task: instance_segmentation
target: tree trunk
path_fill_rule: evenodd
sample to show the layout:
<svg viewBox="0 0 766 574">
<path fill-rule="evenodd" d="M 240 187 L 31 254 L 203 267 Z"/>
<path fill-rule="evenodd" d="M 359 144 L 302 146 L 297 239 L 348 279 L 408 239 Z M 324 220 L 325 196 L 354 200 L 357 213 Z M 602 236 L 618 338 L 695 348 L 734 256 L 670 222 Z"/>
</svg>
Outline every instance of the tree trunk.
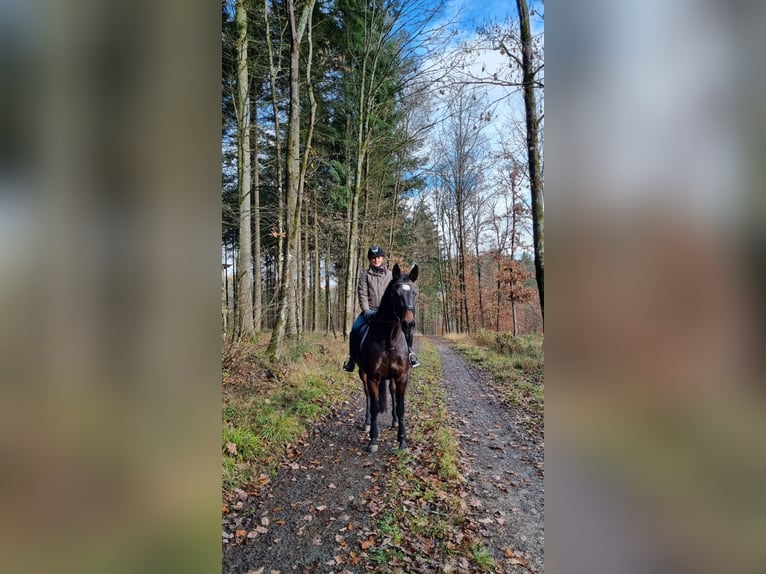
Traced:
<svg viewBox="0 0 766 574">
<path fill-rule="evenodd" d="M 528 9 L 526 0 L 517 0 L 519 15 L 522 49 L 523 87 L 525 106 L 528 164 L 532 205 L 534 258 L 541 313 L 544 321 L 544 208 L 543 187 L 538 139 L 539 120 L 537 115 L 534 79 L 534 72 L 532 48 L 532 40 Z"/>
<path fill-rule="evenodd" d="M 271 234 L 276 235 L 277 243 L 276 256 L 277 260 L 274 267 L 276 274 L 274 281 L 275 285 L 280 285 L 283 260 L 283 239 L 285 235 L 283 223 L 284 207 L 284 193 L 282 163 L 282 153 L 278 104 L 279 100 L 277 93 L 277 66 L 274 61 L 274 51 L 271 37 L 269 13 L 269 0 L 264 0 L 264 14 L 265 32 L 269 64 L 269 72 L 271 95 L 271 100 L 274 126 L 276 159 L 275 168 L 277 183 L 276 195 L 278 199 L 277 214 L 277 227 Z"/>
<path fill-rule="evenodd" d="M 238 270 L 238 336 L 249 337 L 254 333 L 253 310 L 253 267 L 251 245 L 251 177 L 250 154 L 250 113 L 248 59 L 247 14 L 244 0 L 237 0 L 236 6 L 237 44 L 237 80 L 238 84 L 237 107 L 239 210 L 239 233 Z"/>
<path fill-rule="evenodd" d="M 262 328 L 262 285 L 261 262 L 262 253 L 261 246 L 261 220 L 260 197 L 260 171 L 258 154 L 259 150 L 258 137 L 257 106 L 253 101 L 251 120 L 252 130 L 252 186 L 253 254 L 253 316 L 254 330 L 258 333 Z"/>
<path fill-rule="evenodd" d="M 279 287 L 278 308 L 274 329 L 267 351 L 271 358 L 280 359 L 285 331 L 290 292 L 295 296 L 295 271 L 297 267 L 298 245 L 300 234 L 300 111 L 299 75 L 301 38 L 313 10 L 314 0 L 309 0 L 304 7 L 299 23 L 296 23 L 294 0 L 286 0 L 290 27 L 291 42 L 290 61 L 290 103 L 288 125 L 288 140 L 286 156 L 287 225 L 286 226 L 287 238 L 282 280 Z"/>
</svg>

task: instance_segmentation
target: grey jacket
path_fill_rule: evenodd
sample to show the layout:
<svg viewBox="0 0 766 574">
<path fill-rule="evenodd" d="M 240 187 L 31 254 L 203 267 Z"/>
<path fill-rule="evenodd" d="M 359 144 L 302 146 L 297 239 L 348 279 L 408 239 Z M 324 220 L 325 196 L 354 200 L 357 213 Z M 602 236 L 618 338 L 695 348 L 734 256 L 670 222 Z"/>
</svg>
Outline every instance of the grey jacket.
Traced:
<svg viewBox="0 0 766 574">
<path fill-rule="evenodd" d="M 371 309 L 377 309 L 387 286 L 392 280 L 392 272 L 385 266 L 383 272 L 379 272 L 369 266 L 367 269 L 360 274 L 357 291 L 359 302 L 362 312 L 368 311 Z"/>
</svg>

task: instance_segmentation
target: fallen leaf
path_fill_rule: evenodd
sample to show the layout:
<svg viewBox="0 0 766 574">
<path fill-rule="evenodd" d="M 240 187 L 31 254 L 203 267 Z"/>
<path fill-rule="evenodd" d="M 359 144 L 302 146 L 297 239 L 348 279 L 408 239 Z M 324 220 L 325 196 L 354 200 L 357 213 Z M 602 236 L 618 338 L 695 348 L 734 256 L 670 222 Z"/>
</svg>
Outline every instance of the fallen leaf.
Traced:
<svg viewBox="0 0 766 574">
<path fill-rule="evenodd" d="M 371 537 L 366 540 L 360 541 L 360 545 L 363 550 L 366 550 L 370 548 L 375 545 L 375 538 Z"/>
<path fill-rule="evenodd" d="M 233 455 L 237 455 L 237 448 L 236 444 L 231 442 L 227 442 L 226 446 L 226 450 L 231 454 Z"/>
<path fill-rule="evenodd" d="M 478 522 L 484 524 L 490 524 L 493 522 L 492 518 L 482 518 L 484 519 L 479 519 Z"/>
<path fill-rule="evenodd" d="M 244 537 L 247 535 L 247 530 L 241 529 L 239 529 L 235 531 L 235 535 L 237 538 Z"/>
<path fill-rule="evenodd" d="M 319 505 L 321 506 L 317 506 L 316 509 L 318 511 L 322 511 L 327 509 L 327 506 L 325 505 Z"/>
<path fill-rule="evenodd" d="M 260 567 L 259 569 L 255 570 L 251 570 L 246 573 L 248 574 L 263 574 L 264 570 L 265 567 Z"/>
<path fill-rule="evenodd" d="M 270 523 L 269 519 L 265 516 L 261 518 L 261 524 L 264 526 L 268 526 Z"/>
</svg>

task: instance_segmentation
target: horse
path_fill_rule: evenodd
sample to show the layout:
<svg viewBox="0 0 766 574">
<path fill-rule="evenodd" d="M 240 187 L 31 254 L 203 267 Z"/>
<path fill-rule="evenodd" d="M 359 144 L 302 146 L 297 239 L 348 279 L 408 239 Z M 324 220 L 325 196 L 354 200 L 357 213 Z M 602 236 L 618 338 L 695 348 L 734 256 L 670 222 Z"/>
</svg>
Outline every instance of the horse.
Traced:
<svg viewBox="0 0 766 574">
<path fill-rule="evenodd" d="M 419 274 L 418 265 L 414 266 L 408 275 L 403 273 L 397 263 L 392 270 L 392 279 L 382 297 L 376 313 L 369 322 L 367 332 L 363 337 L 356 361 L 359 367 L 359 376 L 365 391 L 370 417 L 370 439 L 367 450 L 372 453 L 378 452 L 378 431 L 377 415 L 386 411 L 386 386 L 392 394 L 393 428 L 398 420 L 397 438 L 399 450 L 407 450 L 406 433 L 404 418 L 404 398 L 409 376 L 409 351 L 404 332 L 413 327 L 415 318 L 415 299 L 417 291 L 414 284 Z"/>
</svg>

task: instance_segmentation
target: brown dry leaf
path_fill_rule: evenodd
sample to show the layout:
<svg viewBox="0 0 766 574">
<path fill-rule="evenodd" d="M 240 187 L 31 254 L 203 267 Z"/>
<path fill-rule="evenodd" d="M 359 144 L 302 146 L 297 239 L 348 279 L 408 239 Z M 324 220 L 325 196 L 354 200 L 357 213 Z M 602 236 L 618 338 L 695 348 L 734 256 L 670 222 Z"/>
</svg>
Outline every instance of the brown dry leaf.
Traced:
<svg viewBox="0 0 766 574">
<path fill-rule="evenodd" d="M 237 448 L 236 444 L 231 442 L 227 442 L 226 445 L 226 450 L 232 455 L 237 455 Z"/>
<path fill-rule="evenodd" d="M 487 525 L 485 524 L 490 524 L 493 522 L 492 518 L 490 518 L 486 517 L 488 518 L 479 519 L 478 522 Z"/>
<path fill-rule="evenodd" d="M 316 507 L 317 512 L 318 511 L 323 511 L 327 509 L 327 506 L 325 505 L 320 505 Z"/>
<path fill-rule="evenodd" d="M 261 518 L 261 524 L 264 526 L 268 526 L 270 523 L 269 519 L 265 516 Z"/>
<path fill-rule="evenodd" d="M 259 569 L 255 570 L 251 570 L 246 573 L 248 574 L 263 574 L 265 567 L 260 567 Z"/>
<path fill-rule="evenodd" d="M 360 545 L 363 550 L 366 550 L 370 548 L 375 545 L 375 540 L 374 536 L 372 536 L 366 540 L 360 541 Z"/>
<path fill-rule="evenodd" d="M 247 535 L 247 530 L 243 529 L 239 529 L 235 531 L 235 537 L 239 538 L 244 537 Z"/>
</svg>

